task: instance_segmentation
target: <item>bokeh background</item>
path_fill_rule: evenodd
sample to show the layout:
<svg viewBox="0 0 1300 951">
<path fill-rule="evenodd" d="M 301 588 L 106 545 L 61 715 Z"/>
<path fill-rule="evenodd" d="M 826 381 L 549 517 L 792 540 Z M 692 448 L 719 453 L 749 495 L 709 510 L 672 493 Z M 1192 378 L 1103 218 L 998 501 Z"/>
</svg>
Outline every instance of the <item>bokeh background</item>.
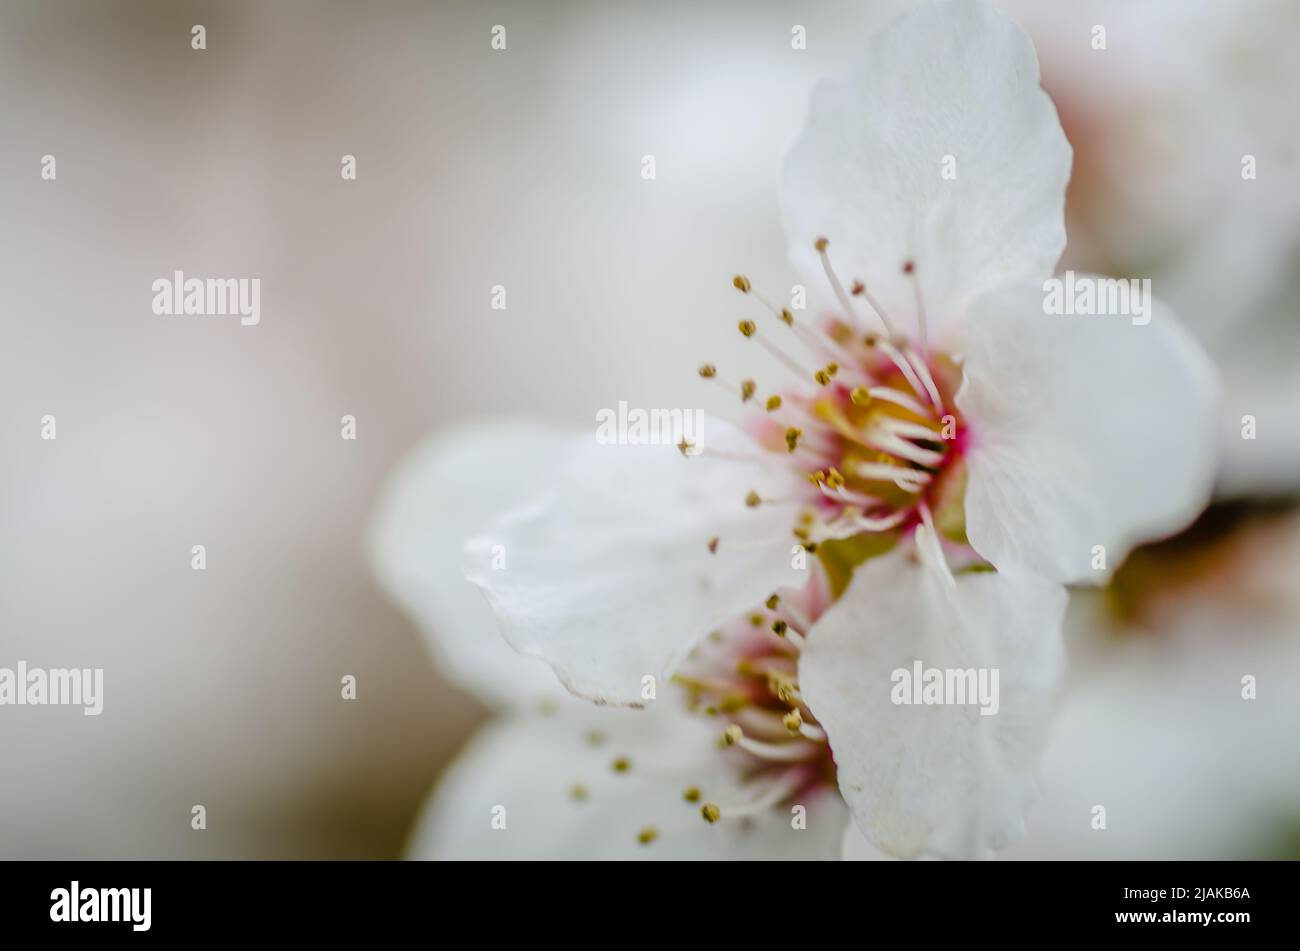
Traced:
<svg viewBox="0 0 1300 951">
<path fill-rule="evenodd" d="M 818 78 L 847 68 L 871 32 L 908 2 L 504 2 L 122 2 L 7 0 L 0 8 L 0 440 L 0 665 L 105 667 L 105 714 L 88 719 L 76 708 L 0 708 L 0 858 L 395 858 L 435 778 L 487 712 L 438 673 L 418 628 L 381 593 L 366 558 L 367 523 L 390 473 L 425 434 L 468 421 L 524 414 L 577 428 L 616 404 L 722 408 L 693 368 L 738 357 L 733 272 L 780 291 L 798 281 L 786 258 L 777 200 L 778 170 Z M 1300 409 L 1300 156 L 1294 58 L 1300 31 L 1289 3 L 1163 3 L 1007 4 L 1032 31 L 1077 156 L 1067 262 L 1155 280 L 1155 293 L 1173 299 L 1228 374 L 1222 499 L 1192 532 L 1139 553 L 1108 592 L 1076 598 L 1070 624 L 1071 673 L 1028 837 L 1010 856 L 1300 855 L 1300 451 L 1295 420 Z M 153 316 L 151 282 L 180 268 L 191 275 L 261 278 L 262 324 Z M 1086 825 L 1091 802 L 1117 803 L 1105 836 Z M 1247 447 L 1235 432 L 1243 412 L 1258 416 L 1261 438 Z M 1243 184 L 1238 156 L 1259 153 L 1259 179 Z M 1259 675 L 1260 700 L 1239 700 L 1243 673 Z M 1108 25 L 1108 50 L 1089 48 L 1094 23 Z M 190 570 L 191 545 L 207 546 L 207 571 Z M 341 415 L 356 416 L 358 439 L 340 440 Z M 340 179 L 342 155 L 357 156 L 357 181 Z M 44 414 L 57 416 L 57 441 L 39 439 Z M 194 803 L 207 806 L 208 829 L 190 830 Z M 207 50 L 190 49 L 191 25 L 207 27 Z M 339 680 L 356 675 L 358 700 L 342 701 Z M 40 179 L 43 155 L 57 157 L 57 181 Z M 490 49 L 495 24 L 507 27 L 507 50 Z M 492 286 L 507 287 L 507 309 L 490 308 Z M 806 28 L 807 50 L 791 49 L 792 26 Z M 656 180 L 640 177 L 645 154 L 656 156 Z"/>
</svg>

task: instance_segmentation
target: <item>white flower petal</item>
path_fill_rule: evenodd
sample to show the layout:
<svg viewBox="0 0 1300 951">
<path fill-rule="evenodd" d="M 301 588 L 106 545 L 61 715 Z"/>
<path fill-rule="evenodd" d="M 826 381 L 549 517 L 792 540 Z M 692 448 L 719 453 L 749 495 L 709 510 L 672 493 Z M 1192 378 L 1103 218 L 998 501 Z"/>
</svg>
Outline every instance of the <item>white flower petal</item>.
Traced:
<svg viewBox="0 0 1300 951">
<path fill-rule="evenodd" d="M 917 530 L 920 563 L 910 556 L 911 546 L 861 566 L 841 599 L 813 626 L 800 662 L 800 685 L 807 704 L 827 732 L 837 765 L 839 786 L 862 832 L 879 848 L 903 858 L 929 853 L 947 857 L 973 856 L 1006 844 L 1021 832 L 1023 811 L 1034 793 L 1033 769 L 1044 739 L 1050 705 L 1060 677 L 1062 654 L 1060 630 L 1067 597 L 1061 586 L 1033 577 L 980 572 L 949 575 L 932 534 L 922 527 Z M 979 705 L 905 705 L 892 702 L 894 670 L 912 671 L 915 660 L 926 668 L 999 669 L 997 713 L 983 716 Z"/>
<path fill-rule="evenodd" d="M 824 83 L 815 91 L 806 129 L 785 162 L 782 201 L 792 257 L 814 290 L 827 286 L 813 244 L 820 235 L 830 239 L 829 253 L 843 283 L 860 277 L 893 318 L 899 332 L 915 332 L 914 290 L 899 269 L 905 260 L 914 260 L 930 323 L 961 320 L 966 302 L 978 293 L 1014 281 L 1040 279 L 1050 274 L 1065 244 L 1064 201 L 1072 154 L 1051 101 L 1041 89 L 1035 52 L 1025 33 L 989 5 L 971 0 L 944 0 L 920 6 L 871 39 L 865 63 L 846 81 Z M 955 178 L 942 175 L 950 157 Z"/>
<path fill-rule="evenodd" d="M 1219 395 L 1217 376 L 1209 360 L 1167 307 L 1155 301 L 1146 326 L 1120 316 L 1049 316 L 1043 312 L 1043 287 L 1018 287 L 991 293 L 972 304 L 962 388 L 955 399 L 971 431 L 966 498 L 967 533 L 973 548 L 999 568 L 1018 566 L 1067 583 L 1104 581 L 1134 545 L 1172 533 L 1186 526 L 1206 504 L 1214 481 L 1218 456 L 1216 407 Z M 1105 546 L 1105 570 L 1092 568 L 1096 545 Z"/>
<path fill-rule="evenodd" d="M 496 707 L 520 706 L 566 694 L 550 670 L 534 658 L 521 656 L 506 643 L 480 593 L 462 576 L 461 561 L 464 540 L 496 511 L 523 503 L 548 475 L 558 471 L 566 438 L 548 427 L 524 423 L 500 422 L 468 426 L 437 434 L 412 451 L 390 478 L 372 517 L 367 549 L 373 571 L 387 593 L 416 621 L 441 670 L 475 695 Z"/>
<path fill-rule="evenodd" d="M 760 454 L 749 438 L 720 420 L 705 422 L 702 454 L 685 459 L 675 447 L 598 445 L 591 436 L 573 443 L 560 489 L 538 504 L 503 517 L 466 545 L 465 574 L 484 590 L 510 643 L 519 651 L 547 659 L 572 693 L 601 702 L 634 705 L 644 702 L 645 677 L 653 677 L 659 690 L 695 643 L 724 620 L 752 607 L 776 589 L 806 583 L 809 572 L 792 568 L 794 507 L 777 504 L 745 505 L 751 489 L 768 499 L 788 498 L 800 483 L 775 455 L 753 463 L 714 456 L 714 452 Z M 505 557 L 505 568 L 493 568 L 494 552 Z"/>
<path fill-rule="evenodd" d="M 699 787 L 703 801 L 735 802 L 747 792 L 738 787 L 733 758 L 718 748 L 716 722 L 689 716 L 660 703 L 647 710 L 602 709 L 572 699 L 550 717 L 521 717 L 492 724 L 479 731 L 436 788 L 407 847 L 409 859 L 813 859 L 838 857 L 848 815 L 836 792 L 824 788 L 806 801 L 806 828 L 795 829 L 789 809 L 779 807 L 747 820 L 725 820 L 711 826 L 701 817 L 701 804 L 684 800 L 686 787 Z M 637 838 L 648 827 L 658 834 L 653 843 L 641 844 Z M 505 829 L 493 829 L 492 819 L 504 809 Z M 625 756 L 629 769 L 617 773 L 610 764 Z"/>
</svg>

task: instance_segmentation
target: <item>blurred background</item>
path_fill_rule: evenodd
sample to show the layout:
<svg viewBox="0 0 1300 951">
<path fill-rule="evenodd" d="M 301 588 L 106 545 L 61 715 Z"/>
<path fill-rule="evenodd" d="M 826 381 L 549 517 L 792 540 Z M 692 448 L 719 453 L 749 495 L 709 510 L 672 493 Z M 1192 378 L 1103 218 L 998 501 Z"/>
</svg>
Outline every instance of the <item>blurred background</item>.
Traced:
<svg viewBox="0 0 1300 951">
<path fill-rule="evenodd" d="M 818 78 L 847 69 L 874 30 L 908 2 L 597 3 L 84 2 L 9 0 L 0 9 L 0 284 L 4 289 L 0 374 L 0 665 L 104 667 L 105 713 L 95 719 L 74 708 L 0 708 L 0 858 L 395 858 L 434 780 L 488 711 L 438 673 L 419 629 L 380 592 L 364 554 L 368 523 L 387 477 L 427 433 L 469 421 L 520 415 L 586 428 L 602 406 L 722 406 L 694 367 L 740 356 L 730 276 L 740 270 L 780 294 L 798 280 L 786 257 L 777 201 L 778 170 Z M 1107 593 L 1075 598 L 1070 624 L 1071 677 L 1021 856 L 1300 855 L 1300 439 L 1300 124 L 1295 95 L 1300 13 L 1289 2 L 1162 3 L 1005 4 L 1031 31 L 1076 152 L 1066 264 L 1151 279 L 1211 350 L 1226 378 L 1222 499 L 1190 533 L 1138 553 Z M 151 281 L 172 274 L 261 278 L 261 324 L 154 316 Z M 1127 804 L 1104 837 L 1078 819 L 1100 801 Z M 1259 674 L 1259 701 L 1239 699 L 1244 673 Z M 1241 415 L 1257 417 L 1259 439 L 1240 439 Z M 208 829 L 191 831 L 190 808 L 206 805 Z M 57 417 L 58 440 L 39 438 L 44 414 Z M 357 677 L 357 701 L 340 699 L 342 676 Z M 357 440 L 340 439 L 342 415 L 356 416 Z M 207 546 L 206 571 L 189 566 L 194 544 Z M 340 178 L 342 156 L 356 156 L 356 181 Z M 57 180 L 41 179 L 42 156 L 56 156 Z M 191 49 L 192 25 L 206 26 L 206 50 Z M 1257 157 L 1258 178 L 1242 179 L 1244 154 Z M 493 26 L 506 27 L 506 50 L 491 49 Z M 642 179 L 642 156 L 655 155 L 656 179 Z M 791 49 L 794 26 L 806 29 L 807 49 Z M 504 311 L 490 306 L 495 285 L 508 293 Z"/>
</svg>

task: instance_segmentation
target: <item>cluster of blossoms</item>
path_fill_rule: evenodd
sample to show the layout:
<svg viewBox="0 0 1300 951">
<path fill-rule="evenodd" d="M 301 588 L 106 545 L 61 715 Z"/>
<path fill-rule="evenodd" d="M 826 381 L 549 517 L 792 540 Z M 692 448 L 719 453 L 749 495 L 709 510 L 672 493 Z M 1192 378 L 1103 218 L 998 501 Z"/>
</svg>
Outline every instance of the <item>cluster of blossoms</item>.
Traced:
<svg viewBox="0 0 1300 951">
<path fill-rule="evenodd" d="M 621 820 L 625 842 L 648 848 L 672 840 L 691 853 L 686 811 L 716 827 L 731 825 L 731 855 L 751 841 L 805 855 L 839 845 L 845 807 L 869 842 L 894 855 L 978 856 L 1019 834 L 1062 665 L 1061 630 L 1068 584 L 1101 582 L 1132 546 L 1183 527 L 1204 506 L 1214 476 L 1214 374 L 1205 356 L 1161 305 L 1143 328 L 1122 320 L 1047 317 L 1041 295 L 1065 244 L 1063 205 L 1072 157 L 1025 34 L 979 0 L 940 0 L 922 5 L 876 36 L 855 75 L 817 88 L 805 131 L 785 162 L 782 198 L 793 257 L 818 300 L 815 322 L 773 303 L 741 275 L 733 284 L 770 313 L 738 328 L 789 368 L 795 382 L 770 396 L 706 363 L 699 374 L 730 389 L 751 412 L 742 428 L 712 419 L 699 446 L 611 448 L 580 438 L 503 445 L 500 432 L 461 445 L 457 465 L 508 457 L 538 473 L 536 497 L 493 519 L 465 546 L 464 574 L 485 593 L 507 642 L 519 653 L 544 660 L 571 694 L 599 704 L 650 708 L 625 714 L 676 738 L 636 775 L 665 788 Z M 891 672 L 920 661 L 929 667 L 1000 670 L 1000 711 L 986 718 L 969 705 L 905 706 L 890 701 Z M 802 806 L 817 807 L 798 846 L 767 840 Z M 639 757 L 619 757 L 609 772 L 632 774 Z M 587 781 L 576 798 L 594 803 L 600 791 Z M 955 156 L 956 178 L 940 174 Z M 621 811 L 627 795 L 608 794 Z"/>
</svg>

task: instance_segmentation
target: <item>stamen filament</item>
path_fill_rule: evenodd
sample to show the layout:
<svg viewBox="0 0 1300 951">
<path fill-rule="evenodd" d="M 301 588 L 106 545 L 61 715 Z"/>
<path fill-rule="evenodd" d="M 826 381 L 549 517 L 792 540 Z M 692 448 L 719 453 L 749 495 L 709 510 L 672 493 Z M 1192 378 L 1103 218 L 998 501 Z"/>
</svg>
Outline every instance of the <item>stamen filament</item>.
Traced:
<svg viewBox="0 0 1300 951">
<path fill-rule="evenodd" d="M 922 417 L 929 418 L 932 413 L 909 395 L 890 387 L 876 386 L 867 390 L 869 396 L 891 402 L 913 412 Z"/>
<path fill-rule="evenodd" d="M 851 301 L 835 273 L 829 259 L 826 249 L 828 243 L 825 238 L 819 238 L 815 245 L 820 257 L 825 274 L 835 294 L 846 314 L 856 331 L 861 332 L 861 322 Z"/>
<path fill-rule="evenodd" d="M 900 371 L 917 396 L 928 395 L 926 389 L 908 360 L 892 343 L 881 339 L 877 344 L 881 351 L 885 353 Z"/>
<path fill-rule="evenodd" d="M 818 755 L 818 748 L 814 745 L 801 742 L 769 743 L 752 739 L 742 734 L 734 740 L 734 744 L 756 756 L 774 762 L 801 762 Z"/>
<path fill-rule="evenodd" d="M 943 404 L 937 386 L 925 360 L 908 347 L 905 352 L 911 364 L 920 376 L 929 396 L 931 402 L 939 413 L 943 414 Z"/>
<path fill-rule="evenodd" d="M 945 458 L 944 453 L 922 448 L 880 427 L 875 427 L 867 435 L 867 443 L 873 447 L 901 459 L 907 460 L 929 468 L 938 468 Z"/>
<path fill-rule="evenodd" d="M 714 804 L 720 814 L 717 818 L 739 819 L 763 814 L 794 794 L 803 782 L 807 771 L 802 767 L 796 767 L 785 771 L 772 779 L 760 792 L 757 798 L 745 803 L 722 805 Z"/>
</svg>

